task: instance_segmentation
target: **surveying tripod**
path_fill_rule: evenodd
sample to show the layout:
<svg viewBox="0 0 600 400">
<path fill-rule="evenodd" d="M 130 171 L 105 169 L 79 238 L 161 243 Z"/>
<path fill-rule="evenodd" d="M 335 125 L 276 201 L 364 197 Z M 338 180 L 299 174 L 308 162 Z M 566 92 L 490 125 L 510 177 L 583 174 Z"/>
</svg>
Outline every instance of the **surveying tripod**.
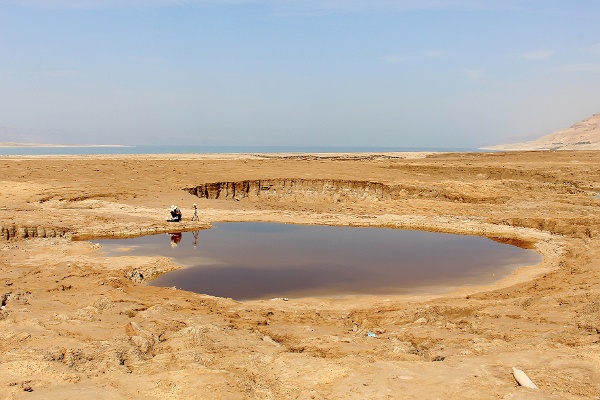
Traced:
<svg viewBox="0 0 600 400">
<path fill-rule="evenodd" d="M 197 212 L 197 206 L 194 202 L 193 206 L 194 210 L 194 213 L 191 219 L 193 221 L 199 221 L 199 218 Z"/>
</svg>

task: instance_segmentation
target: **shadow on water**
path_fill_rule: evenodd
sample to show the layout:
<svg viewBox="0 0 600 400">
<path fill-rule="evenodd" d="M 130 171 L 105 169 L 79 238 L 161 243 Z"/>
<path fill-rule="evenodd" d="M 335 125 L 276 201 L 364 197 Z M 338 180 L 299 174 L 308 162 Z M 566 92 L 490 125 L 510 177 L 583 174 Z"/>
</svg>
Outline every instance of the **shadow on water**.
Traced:
<svg viewBox="0 0 600 400">
<path fill-rule="evenodd" d="M 173 286 L 190 291 L 241 300 L 284 297 L 325 296 L 356 294 L 381 294 L 414 293 L 424 288 L 435 286 L 457 286 L 467 284 L 490 284 L 506 276 L 519 266 L 534 265 L 541 260 L 540 255 L 533 251 L 481 237 L 393 229 L 295 225 L 268 223 L 220 223 L 208 230 L 141 237 L 133 239 L 105 240 L 98 241 L 109 255 L 151 255 L 169 256 L 187 268 L 164 274 L 150 283 L 156 286 Z M 509 243 L 527 247 L 525 243 Z"/>
</svg>

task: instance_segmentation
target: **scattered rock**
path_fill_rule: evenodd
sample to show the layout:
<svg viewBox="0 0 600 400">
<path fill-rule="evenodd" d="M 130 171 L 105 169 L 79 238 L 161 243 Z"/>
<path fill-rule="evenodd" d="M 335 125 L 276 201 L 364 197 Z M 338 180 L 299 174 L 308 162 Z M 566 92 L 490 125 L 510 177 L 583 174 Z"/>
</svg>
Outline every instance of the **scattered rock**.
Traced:
<svg viewBox="0 0 600 400">
<path fill-rule="evenodd" d="M 277 342 L 269 336 L 265 335 L 262 340 L 266 342 L 267 343 L 272 344 L 278 347 L 282 346 L 281 345 L 281 344 Z"/>
<path fill-rule="evenodd" d="M 538 389 L 538 388 L 531 380 L 526 374 L 525 372 L 517 368 L 513 367 L 512 369 L 513 371 L 513 375 L 518 384 L 521 386 L 533 389 Z"/>
</svg>

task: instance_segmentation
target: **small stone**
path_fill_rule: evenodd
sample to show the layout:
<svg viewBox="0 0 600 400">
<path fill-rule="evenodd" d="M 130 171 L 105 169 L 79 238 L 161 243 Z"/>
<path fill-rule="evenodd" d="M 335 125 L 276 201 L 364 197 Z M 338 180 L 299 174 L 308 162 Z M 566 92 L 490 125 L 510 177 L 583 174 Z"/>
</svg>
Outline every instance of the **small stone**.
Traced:
<svg viewBox="0 0 600 400">
<path fill-rule="evenodd" d="M 418 319 L 413 323 L 418 324 L 425 324 L 429 321 L 426 318 L 422 317 Z"/>
<path fill-rule="evenodd" d="M 130 337 L 135 336 L 139 336 L 142 332 L 142 330 L 140 326 L 136 323 L 132 321 L 130 321 L 125 327 L 125 329 L 126 335 Z"/>
<path fill-rule="evenodd" d="M 282 345 L 276 341 L 269 336 L 264 336 L 262 340 L 267 343 L 273 344 L 274 345 L 278 347 Z"/>
</svg>

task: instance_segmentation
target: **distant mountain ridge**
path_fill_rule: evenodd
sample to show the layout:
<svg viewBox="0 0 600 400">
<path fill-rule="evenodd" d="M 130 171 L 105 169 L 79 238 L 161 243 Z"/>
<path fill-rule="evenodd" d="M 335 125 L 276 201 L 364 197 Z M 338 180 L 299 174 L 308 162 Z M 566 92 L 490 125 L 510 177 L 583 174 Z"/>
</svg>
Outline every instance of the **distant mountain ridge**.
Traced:
<svg viewBox="0 0 600 400">
<path fill-rule="evenodd" d="M 590 117 L 573 125 L 569 128 L 552 133 L 531 141 L 509 144 L 503 144 L 485 147 L 482 149 L 491 150 L 600 150 L 600 112 Z"/>
</svg>

